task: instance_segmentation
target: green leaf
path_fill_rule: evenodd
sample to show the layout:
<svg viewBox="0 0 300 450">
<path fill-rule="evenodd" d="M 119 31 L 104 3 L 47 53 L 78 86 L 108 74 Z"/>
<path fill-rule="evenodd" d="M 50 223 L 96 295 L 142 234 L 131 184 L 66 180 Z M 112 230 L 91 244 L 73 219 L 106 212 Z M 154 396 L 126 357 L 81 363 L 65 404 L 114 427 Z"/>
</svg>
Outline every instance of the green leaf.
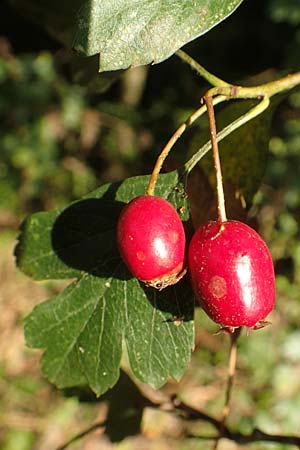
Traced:
<svg viewBox="0 0 300 450">
<path fill-rule="evenodd" d="M 25 221 L 16 251 L 18 266 L 27 274 L 35 279 L 58 278 L 77 278 L 64 291 L 57 296 L 37 306 L 25 320 L 25 332 L 27 344 L 35 348 L 43 348 L 42 368 L 46 376 L 59 387 L 69 387 L 86 383 L 99 395 L 114 385 L 118 379 L 122 352 L 122 342 L 125 342 L 132 370 L 139 379 L 157 388 L 163 384 L 171 377 L 179 379 L 188 364 L 193 344 L 193 295 L 184 281 L 161 292 L 148 288 L 130 275 L 119 257 L 115 236 L 116 221 L 125 202 L 145 192 L 149 177 L 136 177 L 117 183 L 104 185 L 86 197 L 61 210 L 33 214 Z M 183 189 L 176 171 L 159 177 L 156 194 L 168 199 L 184 213 L 184 220 L 188 220 L 188 210 Z"/>
<path fill-rule="evenodd" d="M 108 0 L 54 0 L 50 2 L 46 0 L 8 0 L 15 8 L 33 22 L 47 29 L 53 37 L 68 46 L 74 45 L 76 49 L 88 56 L 100 54 L 100 71 L 114 71 L 134 66 L 161 62 L 169 57 L 185 44 L 204 34 L 234 12 L 243 0 L 169 0 L 162 2 L 155 0 L 119 0 L 115 2 Z M 87 68 L 81 69 L 79 77 L 90 80 Z M 101 90 L 110 81 L 105 78 L 97 81 Z"/>
<path fill-rule="evenodd" d="M 140 285 L 134 280 L 134 286 L 127 283 L 126 325 L 125 334 L 127 349 L 132 370 L 140 380 L 155 387 L 159 387 L 164 384 L 171 371 L 173 377 L 178 380 L 186 368 L 186 364 L 189 359 L 192 346 L 190 321 L 193 316 L 193 305 L 191 292 L 186 283 L 182 283 L 178 286 L 169 288 L 161 292 L 151 289 L 144 290 L 144 297 L 139 296 Z M 140 297 L 138 305 L 136 299 Z M 143 312 L 141 316 L 141 307 Z"/>
<path fill-rule="evenodd" d="M 107 343 L 107 332 L 105 333 L 105 327 L 110 318 L 107 318 L 105 287 L 100 285 L 95 278 L 88 276 L 75 282 L 59 295 L 51 300 L 37 306 L 27 318 L 25 324 L 25 332 L 27 344 L 32 347 L 46 349 L 42 362 L 42 368 L 48 379 L 59 387 L 69 387 L 89 381 L 92 388 L 97 392 L 103 392 L 117 381 L 118 375 L 118 366 L 120 359 L 120 352 L 121 332 L 115 332 L 116 322 L 109 322 L 111 334 Z M 103 376 L 107 363 L 104 351 L 109 351 L 110 370 L 105 373 L 110 376 Z M 95 364 L 94 355 L 96 351 L 101 362 L 101 369 Z M 118 299 L 113 298 L 111 305 L 114 310 L 119 304 Z M 97 314 L 98 325 L 91 331 L 91 325 L 95 320 Z M 90 382 L 91 375 L 89 369 L 94 373 Z M 100 369 L 102 372 L 102 376 L 98 374 Z M 89 346 L 85 346 L 88 340 Z M 101 388 L 98 386 L 101 381 Z"/>
<path fill-rule="evenodd" d="M 119 202 L 108 201 L 99 199 L 96 195 L 105 194 L 105 186 L 94 193 L 95 197 L 75 202 L 65 209 L 48 212 L 37 213 L 33 214 L 26 219 L 22 227 L 22 231 L 16 251 L 18 265 L 25 274 L 37 280 L 49 279 L 62 279 L 78 277 L 85 272 L 90 272 L 109 254 L 116 253 L 116 249 L 114 236 L 115 232 L 115 224 L 123 204 Z"/>
<path fill-rule="evenodd" d="M 115 2 L 108 0 L 89 0 L 80 11 L 78 15 L 78 26 L 74 44 L 77 49 L 87 55 L 100 54 L 100 71 L 114 70 L 152 63 L 157 63 L 165 60 L 185 44 L 205 33 L 227 17 L 241 4 L 242 0 L 167 0 L 163 2 L 155 0 L 119 0 Z"/>
</svg>

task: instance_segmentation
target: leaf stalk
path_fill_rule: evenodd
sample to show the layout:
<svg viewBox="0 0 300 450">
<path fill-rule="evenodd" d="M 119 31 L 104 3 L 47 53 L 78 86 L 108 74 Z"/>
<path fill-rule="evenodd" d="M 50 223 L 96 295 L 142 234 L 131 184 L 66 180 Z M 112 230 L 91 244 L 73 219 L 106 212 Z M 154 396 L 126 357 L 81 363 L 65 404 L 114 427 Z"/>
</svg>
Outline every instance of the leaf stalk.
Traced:
<svg viewBox="0 0 300 450">
<path fill-rule="evenodd" d="M 180 49 L 176 53 L 176 54 L 181 60 L 189 65 L 192 69 L 196 70 L 197 73 L 209 82 L 212 86 L 221 87 L 231 87 L 230 83 L 227 82 L 223 80 L 211 73 L 207 70 L 190 56 L 187 53 Z"/>
</svg>

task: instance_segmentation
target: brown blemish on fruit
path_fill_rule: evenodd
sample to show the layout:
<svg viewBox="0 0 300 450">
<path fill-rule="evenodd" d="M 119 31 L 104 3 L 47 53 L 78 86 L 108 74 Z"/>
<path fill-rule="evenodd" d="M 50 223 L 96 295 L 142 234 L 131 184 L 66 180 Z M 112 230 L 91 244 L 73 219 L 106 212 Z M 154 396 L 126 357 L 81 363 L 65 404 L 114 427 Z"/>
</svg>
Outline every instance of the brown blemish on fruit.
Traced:
<svg viewBox="0 0 300 450">
<path fill-rule="evenodd" d="M 169 241 L 174 244 L 176 244 L 178 242 L 179 236 L 177 232 L 173 231 L 169 231 L 168 234 Z"/>
<path fill-rule="evenodd" d="M 142 251 L 138 251 L 136 255 L 138 260 L 143 261 L 144 261 L 146 257 L 144 252 Z"/>
<path fill-rule="evenodd" d="M 213 297 L 218 299 L 223 297 L 226 295 L 227 291 L 227 287 L 226 282 L 224 278 L 219 276 L 215 276 L 213 277 L 212 277 L 208 286 L 209 291 Z"/>
</svg>

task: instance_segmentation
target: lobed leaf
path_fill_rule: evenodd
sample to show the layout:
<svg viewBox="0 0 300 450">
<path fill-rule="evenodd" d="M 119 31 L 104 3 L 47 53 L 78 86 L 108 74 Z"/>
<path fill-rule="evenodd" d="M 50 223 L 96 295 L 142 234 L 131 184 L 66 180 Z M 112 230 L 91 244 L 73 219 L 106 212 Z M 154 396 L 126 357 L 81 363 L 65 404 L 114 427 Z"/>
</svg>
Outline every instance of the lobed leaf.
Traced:
<svg viewBox="0 0 300 450">
<path fill-rule="evenodd" d="M 35 348 L 43 348 L 42 368 L 46 376 L 59 387 L 68 387 L 86 383 L 99 395 L 114 385 L 118 379 L 122 352 L 122 342 L 125 341 L 132 370 L 139 379 L 157 388 L 165 383 L 170 376 L 178 380 L 188 364 L 193 343 L 193 294 L 185 283 L 158 292 L 146 287 L 131 276 L 120 259 L 116 245 L 115 230 L 116 222 L 123 205 L 134 197 L 144 193 L 149 177 L 135 177 L 120 183 L 106 184 L 84 198 L 71 204 L 62 210 L 34 214 L 25 221 L 16 251 L 17 262 L 21 270 L 36 279 L 55 278 L 77 278 L 64 291 L 57 296 L 37 306 L 27 318 L 25 324 L 25 334 L 28 345 Z M 159 177 L 156 194 L 168 199 L 188 217 L 186 199 L 176 171 Z"/>
</svg>

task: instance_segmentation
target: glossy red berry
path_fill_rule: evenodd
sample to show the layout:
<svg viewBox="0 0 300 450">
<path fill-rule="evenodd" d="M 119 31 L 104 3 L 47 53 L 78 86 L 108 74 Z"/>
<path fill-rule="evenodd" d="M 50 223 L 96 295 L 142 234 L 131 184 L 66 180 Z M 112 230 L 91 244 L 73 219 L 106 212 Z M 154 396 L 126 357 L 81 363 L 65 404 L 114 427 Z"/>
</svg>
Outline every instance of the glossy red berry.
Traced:
<svg viewBox="0 0 300 450">
<path fill-rule="evenodd" d="M 243 326 L 254 328 L 260 328 L 263 320 L 274 307 L 275 299 L 275 282 L 273 264 L 268 248 L 260 236 L 246 224 L 236 221 L 230 221 L 222 223 L 211 221 L 200 227 L 194 235 L 190 243 L 188 255 L 188 265 L 192 286 L 201 306 L 214 321 L 226 329 L 232 329 Z"/>
<path fill-rule="evenodd" d="M 124 261 L 133 275 L 140 280 L 146 282 L 146 284 L 160 289 L 177 282 L 180 278 L 184 269 L 185 249 L 185 232 L 181 221 L 177 212 L 169 202 L 162 198 L 156 196 L 146 195 L 142 195 L 132 200 L 123 210 L 118 221 L 117 230 L 117 240 L 120 253 Z"/>
</svg>

